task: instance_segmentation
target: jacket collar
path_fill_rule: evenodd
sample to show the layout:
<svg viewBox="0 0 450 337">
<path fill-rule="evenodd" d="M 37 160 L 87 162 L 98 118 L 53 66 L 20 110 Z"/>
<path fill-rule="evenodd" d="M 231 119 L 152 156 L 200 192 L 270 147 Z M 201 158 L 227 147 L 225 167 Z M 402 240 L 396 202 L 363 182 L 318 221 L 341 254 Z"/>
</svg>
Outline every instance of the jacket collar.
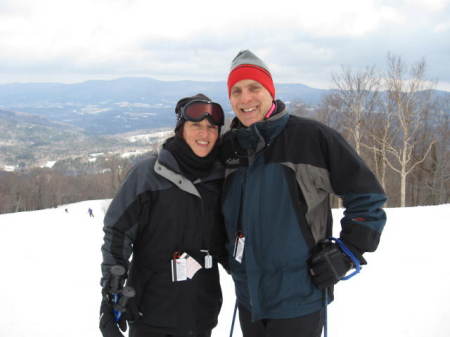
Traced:
<svg viewBox="0 0 450 337">
<path fill-rule="evenodd" d="M 287 113 L 285 104 L 281 100 L 277 100 L 274 102 L 276 106 L 276 111 L 272 114 L 270 118 L 264 120 L 256 123 L 255 124 L 263 123 L 268 121 L 272 121 L 277 119 L 281 117 L 280 114 L 284 114 Z M 240 121 L 237 117 L 234 117 L 230 125 L 230 129 L 235 129 L 246 128 Z"/>
<path fill-rule="evenodd" d="M 161 148 L 160 152 L 154 166 L 154 171 L 159 175 L 171 182 L 176 186 L 181 189 L 187 192 L 197 196 L 201 198 L 200 194 L 194 184 L 215 180 L 222 179 L 224 178 L 224 167 L 220 162 L 216 162 L 210 174 L 204 178 L 198 179 L 193 182 L 183 176 L 179 167 L 179 166 L 174 157 L 168 150 Z"/>
<path fill-rule="evenodd" d="M 276 100 L 277 111 L 269 118 L 253 124 L 247 128 L 235 117 L 231 124 L 231 132 L 235 132 L 238 140 L 242 148 L 258 152 L 271 143 L 276 136 L 281 133 L 285 126 L 289 117 L 289 114 L 285 108 L 285 104 L 280 100 Z"/>
</svg>

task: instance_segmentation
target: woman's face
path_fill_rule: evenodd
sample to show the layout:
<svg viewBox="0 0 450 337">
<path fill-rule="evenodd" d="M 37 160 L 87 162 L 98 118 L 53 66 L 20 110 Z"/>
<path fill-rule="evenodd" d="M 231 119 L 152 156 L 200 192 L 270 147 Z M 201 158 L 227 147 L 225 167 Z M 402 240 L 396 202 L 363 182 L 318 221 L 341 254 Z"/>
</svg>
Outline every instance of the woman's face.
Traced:
<svg viewBox="0 0 450 337">
<path fill-rule="evenodd" d="M 183 137 L 185 141 L 190 147 L 195 154 L 200 157 L 205 157 L 210 153 L 214 146 L 218 138 L 218 126 L 211 124 L 207 118 L 206 118 L 199 122 L 186 121 L 183 126 Z"/>
</svg>

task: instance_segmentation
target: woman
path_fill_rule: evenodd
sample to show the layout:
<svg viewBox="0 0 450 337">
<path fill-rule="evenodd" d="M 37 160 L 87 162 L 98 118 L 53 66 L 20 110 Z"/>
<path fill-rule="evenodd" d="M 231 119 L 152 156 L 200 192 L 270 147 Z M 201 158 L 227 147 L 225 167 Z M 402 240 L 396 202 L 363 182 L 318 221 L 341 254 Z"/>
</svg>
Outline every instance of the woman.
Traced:
<svg viewBox="0 0 450 337">
<path fill-rule="evenodd" d="M 217 160 L 217 142 L 224 119 L 222 107 L 201 94 L 179 100 L 176 107 L 177 123 L 174 136 L 166 141 L 157 157 L 143 161 L 132 170 L 105 215 L 102 273 L 103 299 L 101 309 L 100 328 L 104 337 L 123 336 L 119 330 L 126 331 L 126 319 L 130 324 L 130 337 L 162 337 L 173 336 L 208 337 L 216 324 L 222 301 L 217 262 L 222 262 L 225 258 L 224 240 L 225 236 L 220 209 L 220 196 L 223 177 L 223 169 Z M 135 295 L 125 305 L 117 306 L 116 294 L 124 283 L 124 278 L 111 273 L 113 267 L 128 271 L 123 276 L 128 276 L 127 285 L 133 288 Z M 132 263 L 127 262 L 132 254 Z M 117 314 L 122 308 L 127 311 Z"/>
</svg>

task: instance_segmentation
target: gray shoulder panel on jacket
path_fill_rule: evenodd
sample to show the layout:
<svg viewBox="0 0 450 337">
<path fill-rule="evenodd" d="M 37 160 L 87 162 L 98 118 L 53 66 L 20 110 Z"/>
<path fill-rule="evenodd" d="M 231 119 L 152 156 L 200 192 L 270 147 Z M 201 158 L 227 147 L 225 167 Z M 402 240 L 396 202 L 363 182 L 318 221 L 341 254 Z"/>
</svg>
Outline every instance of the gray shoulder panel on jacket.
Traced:
<svg viewBox="0 0 450 337">
<path fill-rule="evenodd" d="M 186 192 L 197 196 L 197 197 L 201 198 L 200 194 L 194 185 L 190 180 L 179 174 L 171 170 L 165 166 L 158 160 L 155 163 L 154 168 L 155 172 L 169 181 L 176 185 L 177 187 Z"/>
<path fill-rule="evenodd" d="M 149 191 L 163 190 L 171 187 L 170 183 L 156 175 L 153 169 L 156 159 L 155 157 L 140 161 L 135 167 L 131 169 L 127 177 L 120 188 L 119 191 L 113 200 L 105 216 L 104 224 L 106 225 L 115 223 L 125 211 L 136 199 L 142 193 Z"/>
<path fill-rule="evenodd" d="M 209 175 L 202 179 L 198 179 L 193 182 L 188 179 L 181 174 L 178 173 L 165 166 L 165 164 L 158 159 L 155 163 L 154 168 L 155 172 L 171 182 L 180 189 L 186 192 L 194 195 L 200 198 L 202 197 L 195 186 L 195 184 L 224 178 L 224 167 L 217 162 Z"/>
<path fill-rule="evenodd" d="M 317 242 L 326 237 L 329 202 L 329 195 L 334 192 L 331 185 L 329 173 L 326 169 L 307 164 L 296 164 L 288 162 L 281 163 L 281 164 L 288 167 L 294 171 L 295 173 L 296 180 L 304 196 L 307 206 L 306 219 L 310 227 L 315 241 Z"/>
</svg>

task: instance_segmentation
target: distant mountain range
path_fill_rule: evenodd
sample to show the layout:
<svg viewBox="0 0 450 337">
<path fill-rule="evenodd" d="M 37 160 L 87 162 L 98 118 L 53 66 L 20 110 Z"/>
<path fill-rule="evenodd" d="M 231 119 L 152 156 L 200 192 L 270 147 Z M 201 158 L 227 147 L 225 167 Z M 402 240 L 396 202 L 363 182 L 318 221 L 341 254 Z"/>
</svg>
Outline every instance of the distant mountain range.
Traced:
<svg viewBox="0 0 450 337">
<path fill-rule="evenodd" d="M 200 92 L 209 96 L 212 100 L 221 103 L 229 118 L 233 116 L 228 100 L 226 82 L 176 81 L 161 81 L 150 78 L 121 78 L 114 80 L 96 80 L 73 84 L 49 83 L 30 83 L 4 84 L 0 85 L 0 169 L 5 165 L 30 167 L 49 160 L 54 161 L 68 156 L 85 155 L 92 152 L 127 151 L 131 148 L 147 148 L 152 142 L 132 142 L 128 136 L 133 135 L 145 135 L 160 129 L 172 129 L 175 124 L 174 106 L 180 98 L 193 95 Z M 289 105 L 301 102 L 311 107 L 318 104 L 330 90 L 315 89 L 301 84 L 276 84 L 277 96 Z M 449 95 L 448 92 L 437 91 L 438 95 Z"/>
<path fill-rule="evenodd" d="M 212 99 L 222 104 L 225 111 L 231 111 L 228 101 L 226 82 L 174 81 L 161 81 L 150 78 L 121 78 L 114 80 L 97 80 L 74 84 L 44 83 L 6 84 L 0 85 L 0 109 L 7 111 L 24 112 L 42 117 L 49 121 L 62 123 L 82 129 L 87 135 L 103 135 L 114 134 L 132 131 L 139 129 L 151 129 L 174 126 L 175 121 L 174 108 L 176 103 L 180 98 L 201 92 L 207 95 Z M 318 103 L 327 90 L 316 89 L 300 84 L 278 84 L 277 89 L 277 97 L 287 102 L 301 101 L 312 106 Z"/>
</svg>

